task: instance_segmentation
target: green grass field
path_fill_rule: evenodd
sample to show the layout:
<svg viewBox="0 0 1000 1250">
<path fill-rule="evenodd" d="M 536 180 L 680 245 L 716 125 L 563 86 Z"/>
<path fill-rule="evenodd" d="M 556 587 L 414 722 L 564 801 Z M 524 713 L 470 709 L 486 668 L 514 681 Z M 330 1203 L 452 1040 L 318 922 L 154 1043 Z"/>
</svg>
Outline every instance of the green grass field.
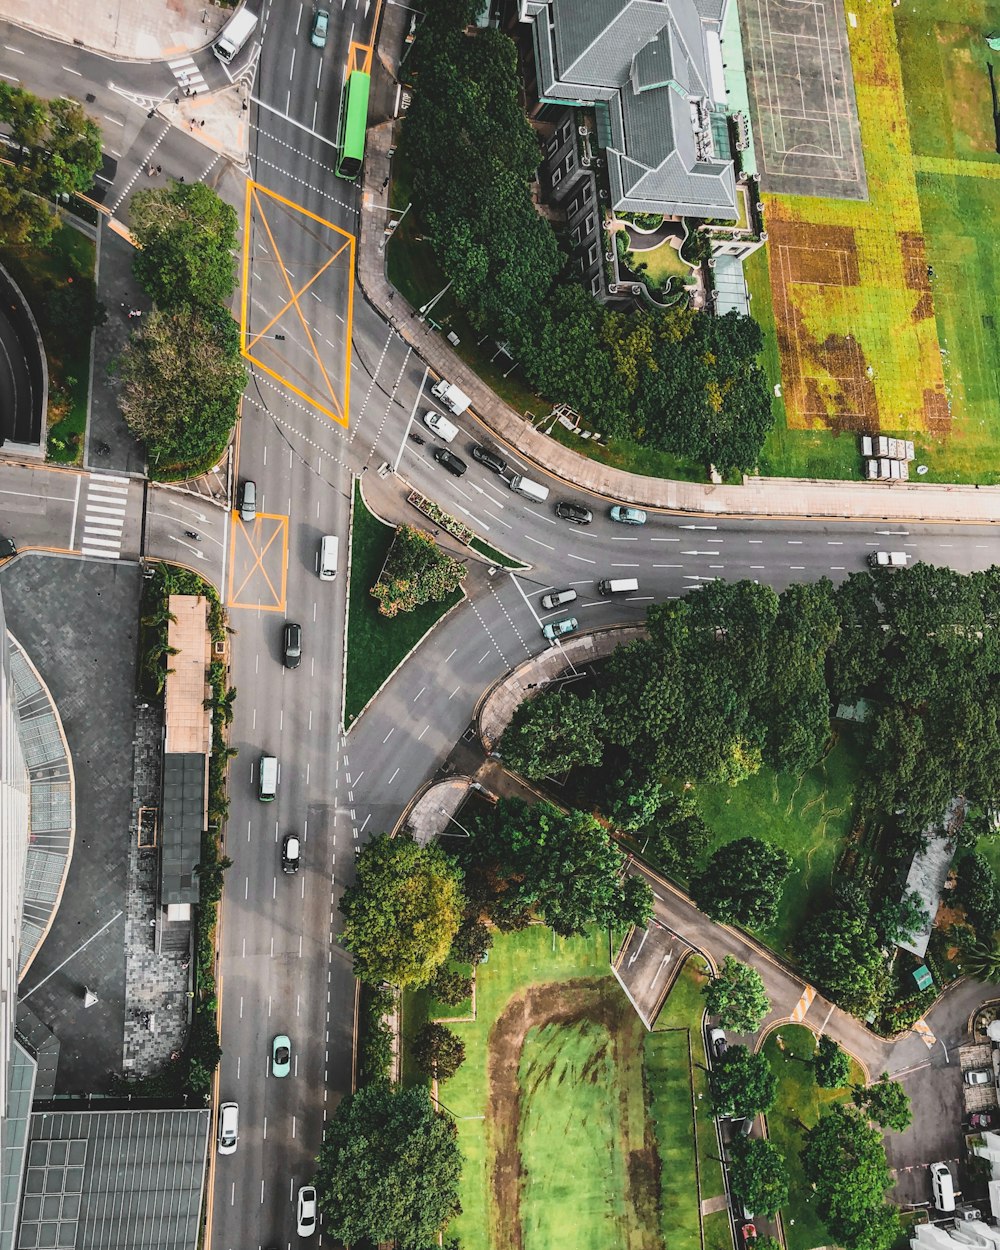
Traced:
<svg viewBox="0 0 1000 1250">
<path fill-rule="evenodd" d="M 815 1053 L 816 1039 L 809 1029 L 801 1025 L 783 1025 L 779 1031 L 768 1036 L 763 1049 L 779 1081 L 777 1102 L 767 1117 L 769 1137 L 784 1156 L 789 1176 L 789 1200 L 783 1211 L 787 1250 L 808 1250 L 833 1245 L 833 1239 L 811 1205 L 812 1190 L 806 1180 L 801 1161 L 804 1132 L 815 1125 L 826 1107 L 849 1098 L 849 1090 L 825 1090 L 816 1086 L 810 1061 Z M 863 1083 L 863 1073 L 859 1065 L 852 1060 L 850 1083 Z M 784 1052 L 778 1041 L 779 1036 L 784 1040 Z"/>
<path fill-rule="evenodd" d="M 778 774 L 765 766 L 759 773 L 735 787 L 724 785 L 701 786 L 697 792 L 698 807 L 714 836 L 705 858 L 723 844 L 750 834 L 786 848 L 792 858 L 792 868 L 785 885 L 782 907 L 776 925 L 759 935 L 780 953 L 787 954 L 797 929 L 819 891 L 827 884 L 851 828 L 854 788 L 860 775 L 861 752 L 850 729 L 838 723 L 839 739 L 825 759 L 800 777 Z"/>
<path fill-rule="evenodd" d="M 385 525 L 368 511 L 361 497 L 360 487 L 356 484 L 352 539 L 352 552 L 345 708 L 345 728 L 349 726 L 375 692 L 408 652 L 445 612 L 462 598 L 462 592 L 458 591 L 442 602 L 431 602 L 392 618 L 381 617 L 370 592 L 383 565 L 394 535 L 394 527 Z"/>
<path fill-rule="evenodd" d="M 648 1035 L 610 972 L 607 934 L 564 940 L 539 925 L 497 938 L 487 963 L 477 969 L 476 1019 L 449 1024 L 466 1043 L 466 1062 L 440 1089 L 441 1101 L 456 1119 L 465 1160 L 460 1194 L 463 1212 L 448 1230 L 468 1250 L 508 1250 L 513 1245 L 512 1218 L 518 1216 L 523 1250 L 605 1250 L 610 1244 L 632 1250 L 701 1250 L 688 1037 L 694 1050 L 696 1093 L 706 1080 L 700 1028 L 702 974 L 691 967 L 682 973 L 664 1011 L 669 1028 Z M 455 1014 L 417 993 L 404 997 L 403 1036 L 409 1038 L 427 1017 Z M 706 1131 L 702 1171 L 708 1197 L 722 1192 L 721 1170 Z M 709 1250 L 732 1249 L 716 1227 Z M 493 1168 L 500 1159 L 505 1182 L 498 1182 Z"/>
</svg>

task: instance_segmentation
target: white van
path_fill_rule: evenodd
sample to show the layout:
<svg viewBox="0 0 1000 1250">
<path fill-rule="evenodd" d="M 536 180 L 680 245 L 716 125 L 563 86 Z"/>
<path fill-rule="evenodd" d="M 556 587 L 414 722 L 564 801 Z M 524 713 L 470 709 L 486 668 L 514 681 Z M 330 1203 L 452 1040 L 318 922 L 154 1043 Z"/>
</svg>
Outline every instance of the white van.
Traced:
<svg viewBox="0 0 1000 1250">
<path fill-rule="evenodd" d="M 225 1102 L 220 1105 L 218 1117 L 218 1150 L 220 1154 L 227 1155 L 236 1152 L 238 1141 L 238 1104 L 234 1102 Z"/>
<path fill-rule="evenodd" d="M 334 580 L 337 572 L 339 552 L 339 537 L 334 535 L 326 535 L 321 539 L 319 565 L 319 575 L 322 580 Z"/>
<path fill-rule="evenodd" d="M 634 593 L 639 590 L 637 578 L 618 578 L 616 579 L 601 579 L 597 584 L 597 588 L 600 594 L 605 596 L 613 594 Z"/>
<path fill-rule="evenodd" d="M 943 1213 L 955 1212 L 956 1207 L 954 1181 L 948 1165 L 942 1161 L 930 1165 L 934 1205 Z"/>
<path fill-rule="evenodd" d="M 261 802 L 269 802 L 275 800 L 278 775 L 278 762 L 275 756 L 262 755 L 259 762 L 258 795 Z"/>
<path fill-rule="evenodd" d="M 458 436 L 458 427 L 442 415 L 433 410 L 427 410 L 423 415 L 423 422 L 433 433 L 449 444 Z"/>
<path fill-rule="evenodd" d="M 258 19 L 255 14 L 244 8 L 236 13 L 222 30 L 211 47 L 217 58 L 228 63 L 239 53 L 256 28 Z"/>
<path fill-rule="evenodd" d="M 543 502 L 548 498 L 549 488 L 534 482 L 519 474 L 510 478 L 509 485 L 511 490 L 539 503 Z"/>
</svg>

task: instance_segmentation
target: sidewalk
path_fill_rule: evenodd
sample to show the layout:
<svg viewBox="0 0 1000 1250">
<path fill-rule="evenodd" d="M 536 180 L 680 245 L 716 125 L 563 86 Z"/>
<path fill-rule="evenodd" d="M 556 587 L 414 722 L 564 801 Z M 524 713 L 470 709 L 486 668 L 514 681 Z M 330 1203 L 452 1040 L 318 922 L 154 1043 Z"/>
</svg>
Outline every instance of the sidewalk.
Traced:
<svg viewBox="0 0 1000 1250">
<path fill-rule="evenodd" d="M 207 45 L 232 14 L 233 10 L 221 8 L 207 0 L 148 0 L 105 5 L 88 0 L 33 0 L 30 5 L 21 0 L 0 0 L 0 18 L 68 44 L 72 43 L 115 58 L 139 60 L 160 60 L 189 53 Z"/>
<path fill-rule="evenodd" d="M 388 192 L 383 183 L 390 171 L 389 149 L 400 139 L 394 120 L 370 126 L 368 131 L 358 255 L 358 281 L 367 299 L 437 374 L 455 383 L 471 397 L 473 413 L 494 436 L 539 466 L 539 470 L 569 485 L 615 500 L 653 509 L 695 514 L 816 519 L 872 519 L 886 521 L 939 521 L 996 524 L 1000 518 L 1000 488 L 910 483 L 877 484 L 821 480 L 747 477 L 742 486 L 688 483 L 631 474 L 587 458 L 537 432 L 530 423 L 503 403 L 451 349 L 442 336 L 417 317 L 402 295 L 391 287 L 386 277 L 385 256 Z M 390 70 L 392 23 L 385 21 L 379 51 L 380 67 Z"/>
</svg>

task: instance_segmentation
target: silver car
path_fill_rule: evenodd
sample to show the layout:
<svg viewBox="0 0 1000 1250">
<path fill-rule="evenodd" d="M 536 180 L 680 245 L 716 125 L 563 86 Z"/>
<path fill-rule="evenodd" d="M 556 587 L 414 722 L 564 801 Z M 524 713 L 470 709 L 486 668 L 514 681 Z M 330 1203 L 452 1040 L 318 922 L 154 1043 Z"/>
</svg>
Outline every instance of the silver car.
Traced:
<svg viewBox="0 0 1000 1250">
<path fill-rule="evenodd" d="M 541 598 L 541 606 L 545 609 L 553 609 L 574 601 L 577 599 L 577 592 L 572 589 L 566 589 L 545 594 Z"/>
</svg>

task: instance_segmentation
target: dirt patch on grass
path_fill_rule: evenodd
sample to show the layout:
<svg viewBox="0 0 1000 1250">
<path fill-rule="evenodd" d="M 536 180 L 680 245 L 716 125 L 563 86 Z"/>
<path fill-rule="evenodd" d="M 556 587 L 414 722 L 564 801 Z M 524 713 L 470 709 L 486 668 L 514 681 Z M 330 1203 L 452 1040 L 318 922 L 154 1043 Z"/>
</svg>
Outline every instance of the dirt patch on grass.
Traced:
<svg viewBox="0 0 1000 1250">
<path fill-rule="evenodd" d="M 644 1030 L 625 996 L 611 976 L 534 986 L 514 997 L 493 1025 L 489 1035 L 488 1073 L 489 1091 L 487 1137 L 492 1158 L 493 1243 L 497 1250 L 523 1250 L 520 1201 L 525 1182 L 518 1142 L 524 1092 L 519 1084 L 519 1065 L 525 1038 L 531 1029 L 545 1025 L 571 1026 L 588 1019 L 604 1026 L 610 1035 L 617 1076 L 622 1135 L 626 1143 L 642 1140 L 642 1147 L 625 1150 L 628 1192 L 624 1197 L 633 1214 L 625 1250 L 658 1250 L 659 1160 L 653 1128 L 645 1111 L 649 1098 L 638 1100 L 644 1123 L 634 1124 L 638 1101 L 627 1096 L 635 1081 L 642 1085 Z"/>
</svg>

